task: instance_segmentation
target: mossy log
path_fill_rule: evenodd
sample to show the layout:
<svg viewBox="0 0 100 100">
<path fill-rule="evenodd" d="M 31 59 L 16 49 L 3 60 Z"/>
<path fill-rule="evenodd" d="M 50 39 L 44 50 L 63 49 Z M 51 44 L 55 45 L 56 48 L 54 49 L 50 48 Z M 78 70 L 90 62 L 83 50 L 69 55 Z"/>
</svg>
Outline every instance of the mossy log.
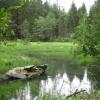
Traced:
<svg viewBox="0 0 100 100">
<path fill-rule="evenodd" d="M 48 65 L 46 64 L 42 65 L 38 65 L 38 66 L 33 65 L 22 67 L 17 67 L 10 70 L 4 75 L 3 79 L 24 79 L 31 78 L 35 76 L 39 76 L 45 73 L 46 68 L 47 70 Z"/>
</svg>

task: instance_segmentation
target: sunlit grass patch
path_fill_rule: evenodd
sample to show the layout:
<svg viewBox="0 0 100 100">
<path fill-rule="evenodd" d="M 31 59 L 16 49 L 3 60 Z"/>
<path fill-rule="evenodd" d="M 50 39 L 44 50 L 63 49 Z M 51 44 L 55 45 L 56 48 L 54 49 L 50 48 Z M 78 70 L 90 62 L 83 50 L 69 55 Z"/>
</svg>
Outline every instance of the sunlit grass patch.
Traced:
<svg viewBox="0 0 100 100">
<path fill-rule="evenodd" d="M 0 72 L 1 74 L 5 72 L 9 69 L 14 68 L 12 67 L 23 66 L 35 64 L 42 64 L 44 59 L 49 58 L 47 57 L 52 58 L 58 59 L 61 60 L 59 59 L 66 61 L 70 60 L 74 62 L 76 62 L 80 64 L 87 63 L 91 63 L 92 59 L 93 58 L 89 56 L 85 57 L 81 54 L 79 54 L 77 53 L 79 49 L 79 45 L 71 42 L 62 42 L 64 43 L 58 42 L 29 42 L 19 41 L 15 42 L 15 41 L 12 42 L 8 41 L 5 46 L 5 44 L 0 45 Z"/>
</svg>

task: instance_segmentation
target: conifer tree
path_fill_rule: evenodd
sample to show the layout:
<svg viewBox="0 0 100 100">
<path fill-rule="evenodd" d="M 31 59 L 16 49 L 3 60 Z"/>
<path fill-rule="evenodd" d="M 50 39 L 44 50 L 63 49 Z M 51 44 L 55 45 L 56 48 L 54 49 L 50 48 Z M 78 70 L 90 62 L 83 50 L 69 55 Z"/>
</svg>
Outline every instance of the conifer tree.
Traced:
<svg viewBox="0 0 100 100">
<path fill-rule="evenodd" d="M 71 36 L 71 33 L 75 33 L 74 32 L 75 27 L 78 25 L 78 12 L 74 2 L 73 2 L 71 7 L 68 13 L 68 15 L 66 23 L 67 29 L 67 34 L 68 32 Z"/>
</svg>

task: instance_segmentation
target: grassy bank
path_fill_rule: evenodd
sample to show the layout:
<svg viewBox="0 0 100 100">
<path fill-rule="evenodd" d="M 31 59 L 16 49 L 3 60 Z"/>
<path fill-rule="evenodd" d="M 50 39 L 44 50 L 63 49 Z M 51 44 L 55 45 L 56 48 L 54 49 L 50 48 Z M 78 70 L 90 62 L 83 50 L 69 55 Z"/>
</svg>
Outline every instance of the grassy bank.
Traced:
<svg viewBox="0 0 100 100">
<path fill-rule="evenodd" d="M 66 43 L 54 42 L 44 42 L 46 43 L 40 42 L 32 42 L 19 41 L 15 42 L 7 42 L 6 44 L 2 43 L 0 45 L 0 77 L 2 77 L 2 73 L 3 74 L 8 70 L 15 67 L 20 66 L 24 66 L 34 64 L 43 64 L 43 60 L 50 58 L 55 60 L 55 59 L 59 61 L 63 61 L 64 60 L 65 62 L 69 61 L 80 64 L 85 65 L 85 64 L 88 65 L 92 63 L 94 59 L 94 58 L 88 55 L 89 56 L 84 56 L 80 51 L 80 47 L 76 44 L 70 42 Z M 18 88 L 23 87 L 24 82 L 23 82 L 17 81 L 19 82 L 15 82 L 5 83 L 0 85 L 0 90 L 3 90 L 0 93 L 0 99 L 6 100 L 11 97 L 11 93 L 9 91 L 13 92 L 15 90 Z M 95 95 L 88 97 L 91 98 L 95 98 L 96 95 L 98 99 L 99 95 L 99 91 L 98 93 L 95 93 Z M 38 94 L 38 87 L 34 86 L 31 87 L 33 87 L 32 90 L 36 90 L 37 87 L 37 91 L 36 94 Z M 50 96 L 47 96 L 42 99 L 44 100 L 50 100 L 49 97 Z M 75 100 L 80 100 L 80 98 L 78 95 Z M 66 100 L 66 99 L 62 97 L 58 100 Z M 39 83 L 38 81 L 35 85 L 38 83 Z M 87 100 L 91 100 L 93 99 L 89 99 Z M 6 93 L 6 98 L 5 96 Z M 53 68 L 52 70 L 54 70 Z M 9 88 L 8 86 L 9 84 Z M 97 98 L 96 100 L 98 100 Z M 5 92 L 2 92 L 3 91 Z"/>
<path fill-rule="evenodd" d="M 40 59 L 44 58 L 43 59 L 47 57 L 51 57 L 52 59 L 52 57 L 58 59 L 69 60 L 73 60 L 73 62 L 76 62 L 80 64 L 91 63 L 93 60 L 93 58 L 89 56 L 83 57 L 83 54 L 78 55 L 79 46 L 76 44 L 72 43 L 68 43 L 52 42 L 54 43 L 50 42 L 45 42 L 47 43 L 39 42 L 26 42 L 21 41 L 17 42 L 7 42 L 5 46 L 5 44 L 1 44 L 0 47 L 0 74 L 2 74 L 8 70 L 8 69 L 18 66 L 24 66 L 34 64 L 42 64 L 42 60 Z"/>
</svg>

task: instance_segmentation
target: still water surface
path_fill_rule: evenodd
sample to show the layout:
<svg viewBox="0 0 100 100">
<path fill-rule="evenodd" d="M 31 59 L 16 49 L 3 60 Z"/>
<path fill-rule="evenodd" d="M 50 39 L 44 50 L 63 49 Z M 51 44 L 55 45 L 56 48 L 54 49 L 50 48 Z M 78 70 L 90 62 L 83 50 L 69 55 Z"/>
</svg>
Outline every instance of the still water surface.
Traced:
<svg viewBox="0 0 100 100">
<path fill-rule="evenodd" d="M 93 79 L 91 79 L 89 72 L 87 69 L 88 68 L 83 68 L 80 66 L 70 61 L 66 61 L 59 59 L 55 59 L 49 58 L 47 59 L 43 59 L 43 63 L 48 63 L 47 75 L 38 79 L 30 80 L 25 80 L 20 83 L 20 81 L 14 81 L 3 84 L 4 83 L 0 83 L 0 89 L 3 91 L 0 91 L 0 100 L 41 100 L 41 99 L 44 95 L 48 94 L 50 95 L 50 99 L 53 100 L 53 98 L 57 98 L 59 96 L 68 96 L 72 94 L 77 91 L 81 91 L 84 90 L 88 93 L 90 94 L 93 90 L 94 82 L 93 84 Z"/>
<path fill-rule="evenodd" d="M 48 77 L 46 80 L 41 80 L 40 83 L 39 90 L 39 94 L 37 96 L 33 97 L 33 95 L 31 93 L 31 89 L 30 82 L 27 82 L 24 88 L 25 89 L 22 89 L 16 90 L 16 96 L 11 98 L 11 100 L 41 100 L 41 99 L 44 95 L 49 94 L 51 98 L 51 100 L 53 100 L 53 98 L 60 96 L 68 96 L 76 92 L 76 91 L 80 91 L 84 90 L 89 94 L 90 94 L 93 88 L 92 87 L 91 82 L 88 78 L 87 74 L 87 70 L 84 70 L 84 72 L 83 79 L 81 80 L 75 75 L 72 81 L 71 82 L 67 74 L 65 73 L 61 74 L 63 75 L 59 74 L 57 75 L 53 78 L 49 76 Z"/>
</svg>

